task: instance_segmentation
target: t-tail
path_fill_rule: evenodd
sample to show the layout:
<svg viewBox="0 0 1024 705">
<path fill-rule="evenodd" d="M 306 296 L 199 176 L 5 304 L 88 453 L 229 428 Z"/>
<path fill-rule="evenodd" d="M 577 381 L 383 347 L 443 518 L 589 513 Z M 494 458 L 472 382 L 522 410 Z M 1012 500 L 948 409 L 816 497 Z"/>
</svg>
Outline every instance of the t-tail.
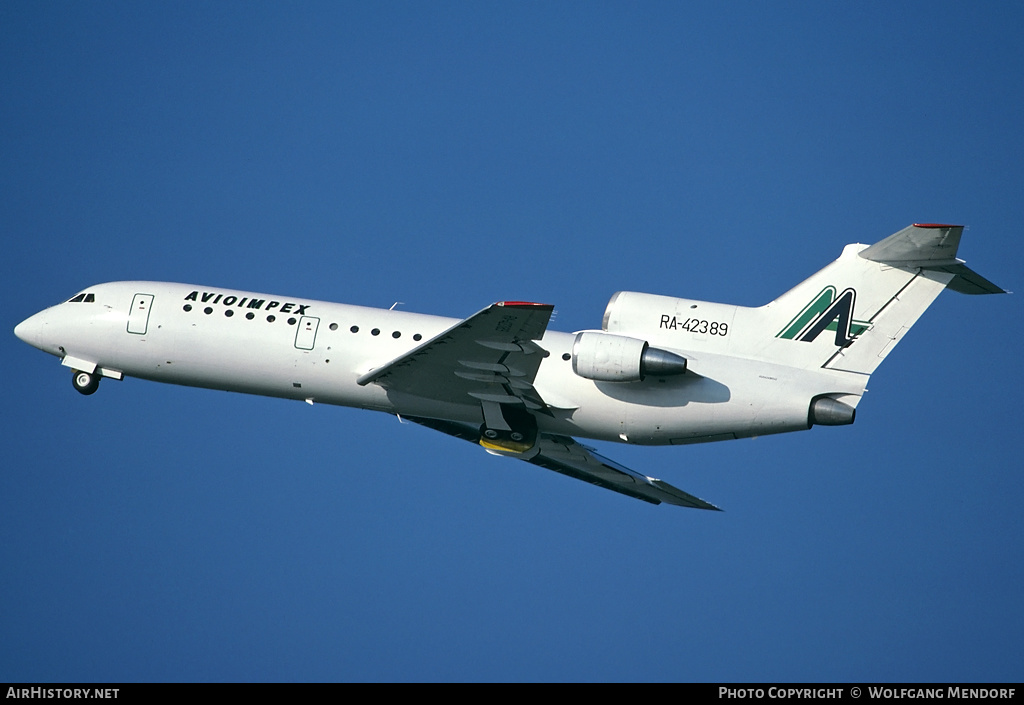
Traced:
<svg viewBox="0 0 1024 705">
<path fill-rule="evenodd" d="M 1006 293 L 999 287 L 971 270 L 956 255 L 963 230 L 962 226 L 916 223 L 873 245 L 853 244 L 844 247 L 841 257 L 767 305 L 754 308 L 630 292 L 617 292 L 610 301 L 604 316 L 603 331 L 681 355 L 693 375 L 715 378 L 715 361 L 735 367 L 745 359 L 752 376 L 765 381 L 765 393 L 749 402 L 751 409 L 764 408 L 763 418 L 784 416 L 780 409 L 794 410 L 797 417 L 808 407 L 807 424 L 839 425 L 853 422 L 855 410 L 869 377 L 945 287 L 966 294 Z M 760 431 L 764 433 L 794 429 L 781 423 L 780 428 Z"/>
<path fill-rule="evenodd" d="M 871 375 L 944 288 L 968 294 L 1006 293 L 1002 289 L 970 269 L 956 255 L 964 227 L 938 224 L 914 224 L 873 245 L 850 244 L 837 260 L 760 310 L 776 341 L 770 348 L 785 363 Z"/>
</svg>

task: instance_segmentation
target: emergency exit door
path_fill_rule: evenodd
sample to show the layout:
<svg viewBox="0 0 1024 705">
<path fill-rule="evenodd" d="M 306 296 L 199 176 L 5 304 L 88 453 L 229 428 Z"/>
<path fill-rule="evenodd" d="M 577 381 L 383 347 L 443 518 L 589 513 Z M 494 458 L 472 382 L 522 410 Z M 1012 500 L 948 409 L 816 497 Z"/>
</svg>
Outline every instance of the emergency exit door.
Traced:
<svg viewBox="0 0 1024 705">
<path fill-rule="evenodd" d="M 298 328 L 295 340 L 295 347 L 299 349 L 308 350 L 313 350 L 314 344 L 320 318 L 307 316 L 302 316 L 299 321 Z"/>
<path fill-rule="evenodd" d="M 135 294 L 128 320 L 127 327 L 127 333 L 143 335 L 147 333 L 149 316 L 154 296 L 149 294 Z"/>
</svg>

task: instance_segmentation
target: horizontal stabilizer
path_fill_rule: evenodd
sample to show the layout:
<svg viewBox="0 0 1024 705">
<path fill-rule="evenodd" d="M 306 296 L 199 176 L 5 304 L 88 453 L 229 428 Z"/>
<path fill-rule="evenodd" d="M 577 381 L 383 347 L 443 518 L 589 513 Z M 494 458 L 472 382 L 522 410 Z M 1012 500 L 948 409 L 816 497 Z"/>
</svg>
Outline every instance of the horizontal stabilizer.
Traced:
<svg viewBox="0 0 1024 705">
<path fill-rule="evenodd" d="M 862 258 L 898 266 L 907 266 L 903 263 L 913 263 L 917 267 L 919 262 L 954 262 L 964 226 L 929 224 L 914 224 L 870 246 L 859 253 Z"/>
<path fill-rule="evenodd" d="M 936 224 L 914 224 L 861 251 L 858 255 L 865 259 L 898 267 L 915 268 L 942 272 L 955 275 L 946 287 L 958 292 L 968 294 L 983 294 L 1006 293 L 1004 290 L 970 269 L 956 256 L 964 226 Z"/>
<path fill-rule="evenodd" d="M 1007 293 L 1006 291 L 972 270 L 963 263 L 959 262 L 955 264 L 938 267 L 928 267 L 936 270 L 954 274 L 954 278 L 947 284 L 947 288 L 960 293 L 974 295 Z"/>
</svg>

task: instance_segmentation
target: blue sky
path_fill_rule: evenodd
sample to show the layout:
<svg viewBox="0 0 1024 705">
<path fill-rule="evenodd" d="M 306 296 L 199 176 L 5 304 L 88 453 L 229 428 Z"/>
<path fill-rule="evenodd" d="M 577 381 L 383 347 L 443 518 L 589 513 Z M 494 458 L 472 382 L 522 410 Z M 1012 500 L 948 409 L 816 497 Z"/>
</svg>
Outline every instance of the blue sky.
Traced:
<svg viewBox="0 0 1024 705">
<path fill-rule="evenodd" d="M 1024 9 L 1014 3 L 103 3 L 0 3 L 0 218 L 6 327 L 96 282 L 124 279 L 170 280 L 417 311 L 463 317 L 498 299 L 556 303 L 555 330 L 594 328 L 612 292 L 633 290 L 750 305 L 764 304 L 836 257 L 847 242 L 874 242 L 916 221 L 967 224 L 959 255 L 996 284 L 1018 291 L 1024 214 L 1024 57 L 1019 38 Z M 353 680 L 1020 681 L 1024 627 L 1020 439 L 1020 296 L 968 297 L 946 292 L 874 375 L 854 426 L 688 448 L 600 447 L 607 455 L 721 505 L 721 514 L 645 505 L 374 413 L 125 380 L 82 398 L 56 360 L 4 335 L 0 344 L 11 377 L 1 406 L 7 451 L 0 488 L 0 681 Z"/>
</svg>

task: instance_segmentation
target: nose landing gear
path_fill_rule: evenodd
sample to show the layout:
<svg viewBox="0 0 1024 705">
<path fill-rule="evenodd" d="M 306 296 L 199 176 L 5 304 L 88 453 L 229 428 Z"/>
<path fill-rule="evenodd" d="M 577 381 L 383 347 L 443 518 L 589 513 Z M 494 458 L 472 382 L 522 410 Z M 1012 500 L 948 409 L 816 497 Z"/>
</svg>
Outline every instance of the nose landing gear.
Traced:
<svg viewBox="0 0 1024 705">
<path fill-rule="evenodd" d="M 84 395 L 92 395 L 98 388 L 100 379 L 100 375 L 94 373 L 90 373 L 82 371 L 73 370 L 72 383 L 75 389 L 80 393 Z"/>
</svg>

